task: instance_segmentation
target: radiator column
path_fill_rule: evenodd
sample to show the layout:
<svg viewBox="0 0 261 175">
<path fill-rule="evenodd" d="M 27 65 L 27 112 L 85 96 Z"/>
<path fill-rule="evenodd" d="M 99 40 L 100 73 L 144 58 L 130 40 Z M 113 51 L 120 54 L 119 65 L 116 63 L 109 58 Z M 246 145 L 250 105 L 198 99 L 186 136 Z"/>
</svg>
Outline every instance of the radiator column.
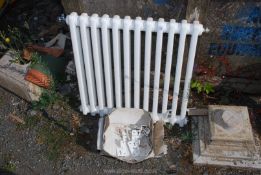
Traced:
<svg viewBox="0 0 261 175">
<path fill-rule="evenodd" d="M 88 107 L 88 103 L 89 103 L 87 90 L 86 83 L 86 79 L 84 75 L 84 71 L 83 56 L 82 51 L 80 34 L 79 27 L 77 27 L 78 21 L 78 17 L 77 13 L 71 13 L 71 14 L 69 17 L 67 22 L 68 22 L 70 29 L 72 43 L 74 55 L 74 59 L 76 68 L 76 72 L 77 76 L 79 89 L 81 104 L 82 111 L 85 115 L 90 112 L 89 108 Z"/>
</svg>

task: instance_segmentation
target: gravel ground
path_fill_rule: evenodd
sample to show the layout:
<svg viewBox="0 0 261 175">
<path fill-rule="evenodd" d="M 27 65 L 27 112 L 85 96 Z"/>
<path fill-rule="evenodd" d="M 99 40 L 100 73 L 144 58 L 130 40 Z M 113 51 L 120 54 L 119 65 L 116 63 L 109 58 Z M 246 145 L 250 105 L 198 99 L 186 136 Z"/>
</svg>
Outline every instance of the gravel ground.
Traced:
<svg viewBox="0 0 261 175">
<path fill-rule="evenodd" d="M 48 148 L 48 140 L 39 141 L 39 132 L 47 125 L 51 131 L 58 128 L 55 124 L 53 128 L 53 121 L 59 121 L 59 119 L 66 119 L 63 121 L 68 121 L 72 115 L 78 115 L 81 117 L 79 113 L 64 102 L 56 104 L 46 110 L 46 112 L 32 111 L 30 105 L 23 100 L 5 90 L 0 88 L 0 165 L 2 174 L 8 170 L 9 174 L 30 175 L 41 174 L 45 175 L 60 174 L 72 174 L 76 175 L 89 174 L 180 174 L 184 175 L 195 174 L 202 174 L 206 175 L 211 174 L 229 174 L 234 175 L 243 174 L 261 174 L 260 171 L 243 170 L 223 167 L 197 166 L 193 166 L 192 159 L 191 142 L 190 138 L 184 138 L 181 133 L 189 133 L 189 125 L 182 129 L 175 127 L 166 130 L 166 136 L 165 140 L 168 145 L 168 154 L 160 158 L 150 159 L 140 163 L 134 164 L 129 164 L 110 157 L 103 156 L 95 150 L 96 142 L 96 128 L 97 120 L 90 117 L 85 117 L 82 123 L 85 123 L 84 127 L 89 129 L 91 134 L 87 134 L 83 135 L 77 134 L 70 136 L 70 132 L 67 132 L 70 128 L 68 123 L 64 125 L 65 132 L 65 136 L 68 140 L 58 149 L 59 153 L 55 159 L 51 159 L 47 156 L 48 152 L 52 152 L 52 149 Z M 20 124 L 10 119 L 11 114 L 17 116 L 25 121 L 25 124 Z M 36 122 L 32 123 L 28 118 L 40 116 Z"/>
<path fill-rule="evenodd" d="M 83 147 L 75 142 L 71 142 L 67 145 L 63 145 L 67 147 L 64 153 L 56 160 L 50 160 L 45 156 L 46 150 L 46 145 L 37 143 L 37 128 L 41 127 L 41 122 L 37 123 L 33 128 L 28 128 L 20 129 L 17 123 L 11 121 L 9 115 L 14 114 L 20 118 L 24 119 L 31 116 L 26 116 L 29 106 L 25 101 L 20 99 L 14 95 L 0 88 L 0 97 L 1 101 L 0 108 L 1 119 L 0 128 L 0 139 L 1 143 L 0 148 L 0 154 L 1 158 L 0 163 L 3 169 L 11 169 L 14 173 L 27 175 L 30 174 L 49 174 L 47 175 L 56 174 L 99 174 L 130 173 L 134 173 L 165 174 L 168 164 L 167 166 L 168 161 L 166 156 L 158 159 L 151 159 L 138 164 L 128 164 L 109 157 L 102 156 L 91 146 Z M 93 139 L 89 145 L 96 145 L 96 140 Z M 57 109 L 53 114 L 60 110 L 61 113 L 61 109 Z M 95 120 L 92 121 L 95 125 Z"/>
</svg>

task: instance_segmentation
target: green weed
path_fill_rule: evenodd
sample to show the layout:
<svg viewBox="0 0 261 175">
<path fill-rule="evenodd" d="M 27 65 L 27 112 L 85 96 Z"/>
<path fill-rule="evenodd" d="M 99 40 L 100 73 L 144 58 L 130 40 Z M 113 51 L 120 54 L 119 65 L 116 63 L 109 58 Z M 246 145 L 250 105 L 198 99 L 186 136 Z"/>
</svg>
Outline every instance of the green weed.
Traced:
<svg viewBox="0 0 261 175">
<path fill-rule="evenodd" d="M 6 163 L 2 168 L 7 171 L 10 172 L 15 172 L 16 168 L 16 165 L 10 161 L 8 162 L 6 162 Z"/>
<path fill-rule="evenodd" d="M 187 132 L 181 134 L 180 139 L 184 142 L 192 142 L 193 136 L 192 132 L 187 131 Z"/>
<path fill-rule="evenodd" d="M 39 100 L 40 101 L 36 101 L 32 102 L 32 105 L 33 109 L 38 110 L 44 109 L 51 105 L 55 103 L 55 102 L 58 98 L 58 97 L 57 93 L 53 90 L 45 90 L 42 94 Z"/>
<path fill-rule="evenodd" d="M 25 120 L 25 125 L 23 125 L 27 128 L 34 128 L 40 121 L 41 120 L 39 116 L 28 116 L 30 117 L 26 117 Z"/>
<path fill-rule="evenodd" d="M 55 160 L 59 157 L 62 152 L 64 147 L 67 143 L 71 141 L 71 138 L 68 132 L 61 128 L 56 127 L 55 128 L 54 123 L 47 123 L 39 129 L 38 134 L 38 142 L 39 142 L 46 145 L 47 146 L 46 155 L 49 160 Z"/>
<path fill-rule="evenodd" d="M 13 162 L 12 160 L 12 156 L 9 152 L 9 154 L 4 154 L 3 156 L 4 164 L 1 168 L 6 171 L 11 172 L 15 172 L 16 168 L 16 166 Z"/>
<path fill-rule="evenodd" d="M 198 94 L 203 92 L 204 93 L 208 94 L 213 93 L 214 93 L 214 86 L 211 84 L 207 82 L 203 83 L 197 80 L 195 80 L 191 82 L 191 89 L 195 89 L 196 90 Z"/>
<path fill-rule="evenodd" d="M 19 130 L 23 130 L 27 128 L 31 129 L 35 127 L 41 120 L 40 116 L 28 116 L 24 118 L 25 124 L 18 123 L 16 126 L 16 129 Z"/>
</svg>

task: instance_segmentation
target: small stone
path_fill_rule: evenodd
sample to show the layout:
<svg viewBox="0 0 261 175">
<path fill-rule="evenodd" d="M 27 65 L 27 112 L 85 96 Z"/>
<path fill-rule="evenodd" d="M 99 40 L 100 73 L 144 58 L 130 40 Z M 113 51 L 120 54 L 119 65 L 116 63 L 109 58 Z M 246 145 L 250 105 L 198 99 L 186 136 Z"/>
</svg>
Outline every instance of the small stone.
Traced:
<svg viewBox="0 0 261 175">
<path fill-rule="evenodd" d="M 90 133 L 90 129 L 86 126 L 84 126 L 80 128 L 80 130 L 82 133 L 86 133 L 89 134 Z"/>
<path fill-rule="evenodd" d="M 67 75 L 66 78 L 67 81 L 70 81 L 71 80 L 71 76 L 69 75 Z"/>
<path fill-rule="evenodd" d="M 66 95 L 70 93 L 71 93 L 72 89 L 70 84 L 63 84 L 65 85 L 61 86 L 59 90 L 62 95 Z"/>
<path fill-rule="evenodd" d="M 37 111 L 33 110 L 29 110 L 27 113 L 28 116 L 36 116 L 37 115 Z"/>
<path fill-rule="evenodd" d="M 175 164 L 172 165 L 171 164 L 167 170 L 168 175 L 169 174 L 176 173 L 177 172 L 177 168 Z"/>
<path fill-rule="evenodd" d="M 53 110 L 57 110 L 61 108 L 60 107 L 58 104 L 54 104 L 52 107 Z"/>
<path fill-rule="evenodd" d="M 67 66 L 66 69 L 65 73 L 66 72 L 68 74 L 72 75 L 76 75 L 76 71 L 74 70 L 76 70 L 75 65 L 73 61 L 70 61 Z"/>
<path fill-rule="evenodd" d="M 15 102 L 11 105 L 15 106 L 19 105 L 19 102 Z"/>
<path fill-rule="evenodd" d="M 208 172 L 206 171 L 202 174 L 204 175 L 208 175 Z"/>
<path fill-rule="evenodd" d="M 170 166 L 170 169 L 175 170 L 176 170 L 176 165 L 174 164 Z"/>
<path fill-rule="evenodd" d="M 96 166 L 99 167 L 101 166 L 101 163 L 98 161 L 96 161 Z"/>
</svg>

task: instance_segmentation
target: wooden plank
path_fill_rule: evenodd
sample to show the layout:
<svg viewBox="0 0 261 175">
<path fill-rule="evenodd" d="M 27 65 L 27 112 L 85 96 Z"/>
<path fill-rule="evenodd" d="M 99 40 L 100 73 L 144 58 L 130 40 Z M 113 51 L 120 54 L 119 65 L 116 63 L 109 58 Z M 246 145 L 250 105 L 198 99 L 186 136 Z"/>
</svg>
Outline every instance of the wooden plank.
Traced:
<svg viewBox="0 0 261 175">
<path fill-rule="evenodd" d="M 192 108 L 188 109 L 188 116 L 208 116 L 208 109 L 206 108 Z"/>
</svg>

